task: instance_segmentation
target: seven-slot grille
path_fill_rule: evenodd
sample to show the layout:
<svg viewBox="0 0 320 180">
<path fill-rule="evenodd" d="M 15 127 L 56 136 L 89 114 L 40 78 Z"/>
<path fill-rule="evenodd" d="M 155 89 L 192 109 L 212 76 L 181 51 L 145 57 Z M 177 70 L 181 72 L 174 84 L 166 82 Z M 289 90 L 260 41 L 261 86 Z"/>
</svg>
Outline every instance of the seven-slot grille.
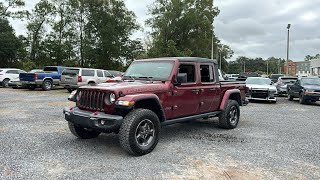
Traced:
<svg viewBox="0 0 320 180">
<path fill-rule="evenodd" d="M 104 105 L 105 107 L 104 99 L 108 94 L 109 93 L 105 92 L 90 90 L 86 90 L 82 89 L 77 93 L 81 93 L 81 96 L 79 100 L 78 101 L 78 105 L 80 109 L 93 110 L 100 111 L 104 111 Z"/>
</svg>

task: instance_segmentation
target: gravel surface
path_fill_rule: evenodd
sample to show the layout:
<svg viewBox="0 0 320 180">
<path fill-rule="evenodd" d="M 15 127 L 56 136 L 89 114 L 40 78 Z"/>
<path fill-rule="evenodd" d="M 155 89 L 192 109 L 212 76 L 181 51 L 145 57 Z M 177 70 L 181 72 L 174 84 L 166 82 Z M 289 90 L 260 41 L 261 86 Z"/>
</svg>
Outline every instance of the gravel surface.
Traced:
<svg viewBox="0 0 320 180">
<path fill-rule="evenodd" d="M 218 128 L 217 119 L 201 120 L 195 122 L 168 126 L 162 129 L 160 140 L 154 151 L 147 155 L 140 157 L 133 157 L 129 155 L 120 148 L 117 134 L 104 134 L 95 139 L 81 140 L 71 134 L 63 117 L 62 110 L 64 106 L 70 106 L 74 104 L 67 101 L 68 93 L 63 89 L 48 91 L 41 91 L 17 90 L 0 88 L 0 179 L 320 179 L 320 102 L 302 106 L 296 101 L 291 102 L 284 98 L 280 98 L 277 104 L 259 102 L 251 103 L 247 106 L 241 108 L 241 118 L 238 127 L 232 130 L 225 130 Z"/>
</svg>

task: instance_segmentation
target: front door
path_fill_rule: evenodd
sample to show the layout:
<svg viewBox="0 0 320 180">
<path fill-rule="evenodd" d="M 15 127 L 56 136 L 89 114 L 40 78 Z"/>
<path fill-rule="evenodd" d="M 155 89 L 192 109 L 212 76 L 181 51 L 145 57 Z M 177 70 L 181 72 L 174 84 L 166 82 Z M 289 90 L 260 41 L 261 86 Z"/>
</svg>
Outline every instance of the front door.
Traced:
<svg viewBox="0 0 320 180">
<path fill-rule="evenodd" d="M 199 104 L 200 90 L 199 90 L 197 82 L 198 82 L 197 71 L 196 63 L 186 63 L 184 64 L 180 64 L 179 69 L 179 74 L 181 74 L 185 75 L 185 82 L 181 83 L 181 85 L 176 86 L 172 88 L 171 96 L 168 97 L 171 105 L 171 110 L 170 117 L 167 118 L 170 119 L 188 116 L 198 114 L 199 112 Z"/>
</svg>

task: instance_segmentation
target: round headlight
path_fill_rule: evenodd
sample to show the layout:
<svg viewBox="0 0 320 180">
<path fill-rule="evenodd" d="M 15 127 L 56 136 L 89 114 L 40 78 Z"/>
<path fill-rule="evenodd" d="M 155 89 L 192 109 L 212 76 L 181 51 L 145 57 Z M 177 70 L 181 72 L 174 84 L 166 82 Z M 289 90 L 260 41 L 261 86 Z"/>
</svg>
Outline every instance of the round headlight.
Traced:
<svg viewBox="0 0 320 180">
<path fill-rule="evenodd" d="M 116 100 L 116 97 L 114 93 L 110 93 L 108 97 L 107 95 L 104 100 L 105 104 L 109 105 L 113 104 Z"/>
<path fill-rule="evenodd" d="M 111 103 L 114 103 L 116 101 L 116 97 L 114 93 L 112 93 L 109 95 L 109 99 Z"/>
</svg>

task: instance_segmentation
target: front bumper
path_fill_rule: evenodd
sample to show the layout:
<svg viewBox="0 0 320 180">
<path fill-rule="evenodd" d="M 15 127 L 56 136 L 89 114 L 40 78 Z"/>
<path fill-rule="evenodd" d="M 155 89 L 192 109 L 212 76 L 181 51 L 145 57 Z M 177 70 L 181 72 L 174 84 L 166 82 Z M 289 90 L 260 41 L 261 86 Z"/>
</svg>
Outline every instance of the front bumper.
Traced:
<svg viewBox="0 0 320 180">
<path fill-rule="evenodd" d="M 59 84 L 65 88 L 67 88 L 76 89 L 80 87 L 79 85 L 69 84 L 61 84 L 63 83 Z"/>
<path fill-rule="evenodd" d="M 42 85 L 43 84 L 43 80 L 38 80 L 34 81 L 20 81 L 22 85 Z"/>
<path fill-rule="evenodd" d="M 249 93 L 247 94 L 247 98 L 250 100 L 258 100 L 271 101 L 276 102 L 277 100 L 278 99 L 274 96 L 278 93 L 277 92 L 271 91 L 268 89 L 251 89 L 253 88 L 249 89 Z"/>
<path fill-rule="evenodd" d="M 319 100 L 320 98 L 320 93 L 305 93 L 304 96 L 305 99 L 308 100 Z"/>
<path fill-rule="evenodd" d="M 123 118 L 122 116 L 106 114 L 102 112 L 92 112 L 81 110 L 77 107 L 74 107 L 70 108 L 66 107 L 62 110 L 66 120 L 80 126 L 84 128 L 88 128 L 93 129 L 97 131 L 104 132 L 110 132 L 118 130 L 122 124 Z"/>
</svg>

